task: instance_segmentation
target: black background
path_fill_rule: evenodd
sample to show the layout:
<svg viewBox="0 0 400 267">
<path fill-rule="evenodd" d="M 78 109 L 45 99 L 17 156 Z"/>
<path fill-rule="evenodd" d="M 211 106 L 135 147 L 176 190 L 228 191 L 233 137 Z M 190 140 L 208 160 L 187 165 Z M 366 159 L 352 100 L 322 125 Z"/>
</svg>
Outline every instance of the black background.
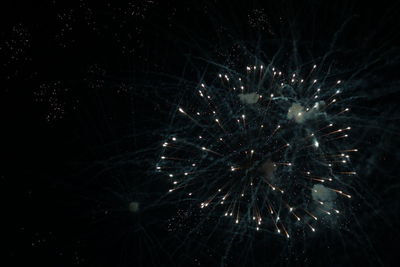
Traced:
<svg viewBox="0 0 400 267">
<path fill-rule="evenodd" d="M 172 205 L 161 205 L 137 216 L 123 210 L 132 195 L 146 205 L 166 190 L 148 170 L 158 156 L 156 148 L 162 141 L 158 133 L 170 116 L 171 103 L 178 92 L 166 81 L 165 76 L 197 82 L 197 71 L 184 70 L 186 64 L 195 64 L 197 56 L 217 61 L 223 58 L 220 52 L 230 46 L 226 42 L 236 40 L 248 44 L 256 43 L 260 38 L 273 48 L 283 43 L 279 40 L 298 39 L 317 55 L 325 51 L 336 32 L 345 24 L 345 28 L 335 46 L 339 47 L 338 60 L 345 67 L 362 69 L 364 63 L 375 57 L 379 60 L 372 66 L 373 72 L 367 69 L 361 94 L 370 96 L 360 104 L 376 111 L 364 114 L 377 122 L 375 132 L 362 143 L 369 147 L 359 163 L 372 170 L 362 180 L 372 194 L 371 207 L 357 207 L 363 229 L 359 243 L 345 236 L 340 238 L 326 236 L 307 245 L 309 249 L 300 253 L 293 253 L 280 242 L 265 251 L 256 239 L 252 254 L 235 258 L 234 254 L 240 255 L 240 246 L 234 248 L 225 265 L 327 265 L 337 266 L 362 264 L 396 266 L 399 235 L 398 152 L 399 42 L 398 3 L 336 1 L 159 1 L 154 0 L 119 3 L 110 1 L 48 1 L 26 2 L 14 1 L 6 8 L 1 8 L 1 131 L 3 135 L 1 149 L 3 156 L 1 172 L 1 239 L 4 266 L 23 266 L 27 264 L 46 266 L 161 266 L 220 265 L 223 249 L 213 249 L 213 242 L 220 242 L 223 237 L 210 240 L 202 247 L 197 240 L 189 241 L 194 246 L 180 247 L 181 237 L 166 230 Z M 265 17 L 254 25 L 250 22 L 249 13 L 256 18 Z M 242 241 L 242 246 L 251 246 L 249 241 Z M 55 110 L 59 103 L 64 112 Z M 363 241 L 368 249 L 360 248 Z"/>
</svg>

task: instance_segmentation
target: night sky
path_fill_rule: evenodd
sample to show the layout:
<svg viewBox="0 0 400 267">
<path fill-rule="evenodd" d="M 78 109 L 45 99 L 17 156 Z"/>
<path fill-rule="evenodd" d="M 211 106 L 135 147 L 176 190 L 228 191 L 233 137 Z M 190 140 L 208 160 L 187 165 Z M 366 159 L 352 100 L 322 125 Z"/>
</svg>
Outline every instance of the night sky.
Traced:
<svg viewBox="0 0 400 267">
<path fill-rule="evenodd" d="M 2 161 L 0 174 L 2 266 L 150 266 L 397 266 L 400 235 L 400 184 L 398 166 L 400 159 L 400 75 L 400 5 L 395 1 L 368 3 L 364 1 L 172 1 L 166 0 L 102 1 L 12 1 L 1 9 L 0 66 Z M 177 112 L 179 105 L 201 106 L 187 93 L 201 81 L 215 77 L 219 69 L 243 69 L 248 64 L 255 64 L 255 58 L 266 65 L 273 61 L 284 70 L 292 71 L 321 63 L 320 73 L 328 73 L 332 79 L 342 79 L 349 93 L 345 93 L 353 112 L 345 120 L 352 128 L 350 142 L 359 149 L 351 164 L 357 172 L 353 182 L 345 182 L 353 197 L 342 206 L 343 211 L 335 223 L 323 223 L 316 234 L 298 234 L 289 239 L 268 231 L 239 233 L 231 221 L 220 221 L 220 213 L 198 209 L 203 199 L 193 197 L 191 201 L 169 195 L 170 182 L 166 176 L 155 170 L 163 151 L 162 144 L 172 131 L 187 132 L 194 130 L 179 120 Z M 193 189 L 203 193 L 207 188 L 200 186 Z"/>
</svg>

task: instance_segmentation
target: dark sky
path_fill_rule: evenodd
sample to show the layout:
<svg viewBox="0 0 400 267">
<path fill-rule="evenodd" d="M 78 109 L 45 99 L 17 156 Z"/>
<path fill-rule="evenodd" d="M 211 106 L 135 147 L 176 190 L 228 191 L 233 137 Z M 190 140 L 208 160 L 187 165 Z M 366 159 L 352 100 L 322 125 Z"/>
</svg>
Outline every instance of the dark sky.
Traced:
<svg viewBox="0 0 400 267">
<path fill-rule="evenodd" d="M 55 1 L 33 2 L 13 1 L 1 9 L 0 61 L 2 142 L 1 149 L 3 156 L 0 181 L 2 218 L 1 237 L 3 266 L 23 266 L 27 264 L 45 266 L 217 266 L 259 266 L 272 265 L 309 266 L 378 265 L 394 266 L 397 261 L 399 233 L 399 187 L 397 163 L 399 159 L 399 47 L 399 4 L 395 2 L 337 1 L 204 1 L 175 1 L 139 0 L 120 3 L 113 1 Z M 228 254 L 226 249 L 231 237 L 219 232 L 206 239 L 185 236 L 190 229 L 200 229 L 196 224 L 196 211 L 178 232 L 171 231 L 168 225 L 177 212 L 176 203 L 158 201 L 167 188 L 152 171 L 167 122 L 184 85 L 198 81 L 208 61 L 234 65 L 244 65 L 239 54 L 246 50 L 266 61 L 280 49 L 287 50 L 287 58 L 293 55 L 293 42 L 299 44 L 297 54 L 301 63 L 321 60 L 332 44 L 335 53 L 327 56 L 348 77 L 357 71 L 357 93 L 365 98 L 356 104 L 359 145 L 365 149 L 356 163 L 362 174 L 359 191 L 362 196 L 350 210 L 359 220 L 345 223 L 348 230 L 329 231 L 311 240 L 303 239 L 289 244 L 275 237 L 251 237 L 234 241 Z M 131 202 L 139 203 L 139 212 L 132 212 Z M 296 68 L 288 63 L 287 69 Z M 213 229 L 201 229 L 207 233 Z"/>
</svg>

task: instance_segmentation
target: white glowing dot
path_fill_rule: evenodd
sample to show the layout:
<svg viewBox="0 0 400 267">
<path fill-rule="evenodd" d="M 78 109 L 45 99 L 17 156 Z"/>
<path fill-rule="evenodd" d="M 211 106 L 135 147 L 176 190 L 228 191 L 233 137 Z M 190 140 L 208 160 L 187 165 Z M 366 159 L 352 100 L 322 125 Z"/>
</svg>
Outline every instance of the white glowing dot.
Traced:
<svg viewBox="0 0 400 267">
<path fill-rule="evenodd" d="M 314 143 L 314 147 L 318 148 L 319 146 L 319 142 L 315 140 Z"/>
<path fill-rule="evenodd" d="M 314 70 L 317 66 L 318 65 L 313 65 Z"/>
<path fill-rule="evenodd" d="M 185 172 L 184 175 L 187 176 L 188 174 L 189 173 Z"/>
<path fill-rule="evenodd" d="M 176 137 L 173 137 L 172 140 L 175 141 L 176 141 Z"/>
<path fill-rule="evenodd" d="M 173 174 L 169 174 L 169 177 L 173 177 Z"/>
</svg>

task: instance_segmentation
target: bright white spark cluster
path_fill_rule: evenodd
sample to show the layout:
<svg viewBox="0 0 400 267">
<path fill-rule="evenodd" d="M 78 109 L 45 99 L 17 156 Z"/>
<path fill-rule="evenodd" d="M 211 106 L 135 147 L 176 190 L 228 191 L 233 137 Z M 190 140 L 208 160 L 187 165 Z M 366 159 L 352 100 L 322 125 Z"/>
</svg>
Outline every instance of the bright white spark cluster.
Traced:
<svg viewBox="0 0 400 267">
<path fill-rule="evenodd" d="M 358 150 L 347 146 L 346 140 L 351 131 L 351 126 L 345 124 L 344 116 L 350 109 L 343 105 L 344 82 L 315 73 L 319 71 L 317 65 L 311 65 L 308 69 L 287 73 L 272 66 L 255 65 L 246 67 L 242 75 L 230 70 L 221 73 L 209 84 L 205 81 L 201 81 L 188 99 L 184 99 L 176 108 L 176 114 L 170 131 L 161 145 L 162 154 L 155 167 L 158 172 L 164 175 L 171 185 L 169 192 L 178 195 L 180 199 L 192 200 L 200 209 L 209 210 L 208 216 L 223 217 L 227 224 L 231 222 L 236 225 L 257 230 L 273 231 L 289 238 L 296 228 L 302 228 L 315 233 L 320 218 L 338 215 L 342 200 L 352 198 L 344 186 L 344 180 L 357 173 L 351 170 L 350 154 Z"/>
</svg>

